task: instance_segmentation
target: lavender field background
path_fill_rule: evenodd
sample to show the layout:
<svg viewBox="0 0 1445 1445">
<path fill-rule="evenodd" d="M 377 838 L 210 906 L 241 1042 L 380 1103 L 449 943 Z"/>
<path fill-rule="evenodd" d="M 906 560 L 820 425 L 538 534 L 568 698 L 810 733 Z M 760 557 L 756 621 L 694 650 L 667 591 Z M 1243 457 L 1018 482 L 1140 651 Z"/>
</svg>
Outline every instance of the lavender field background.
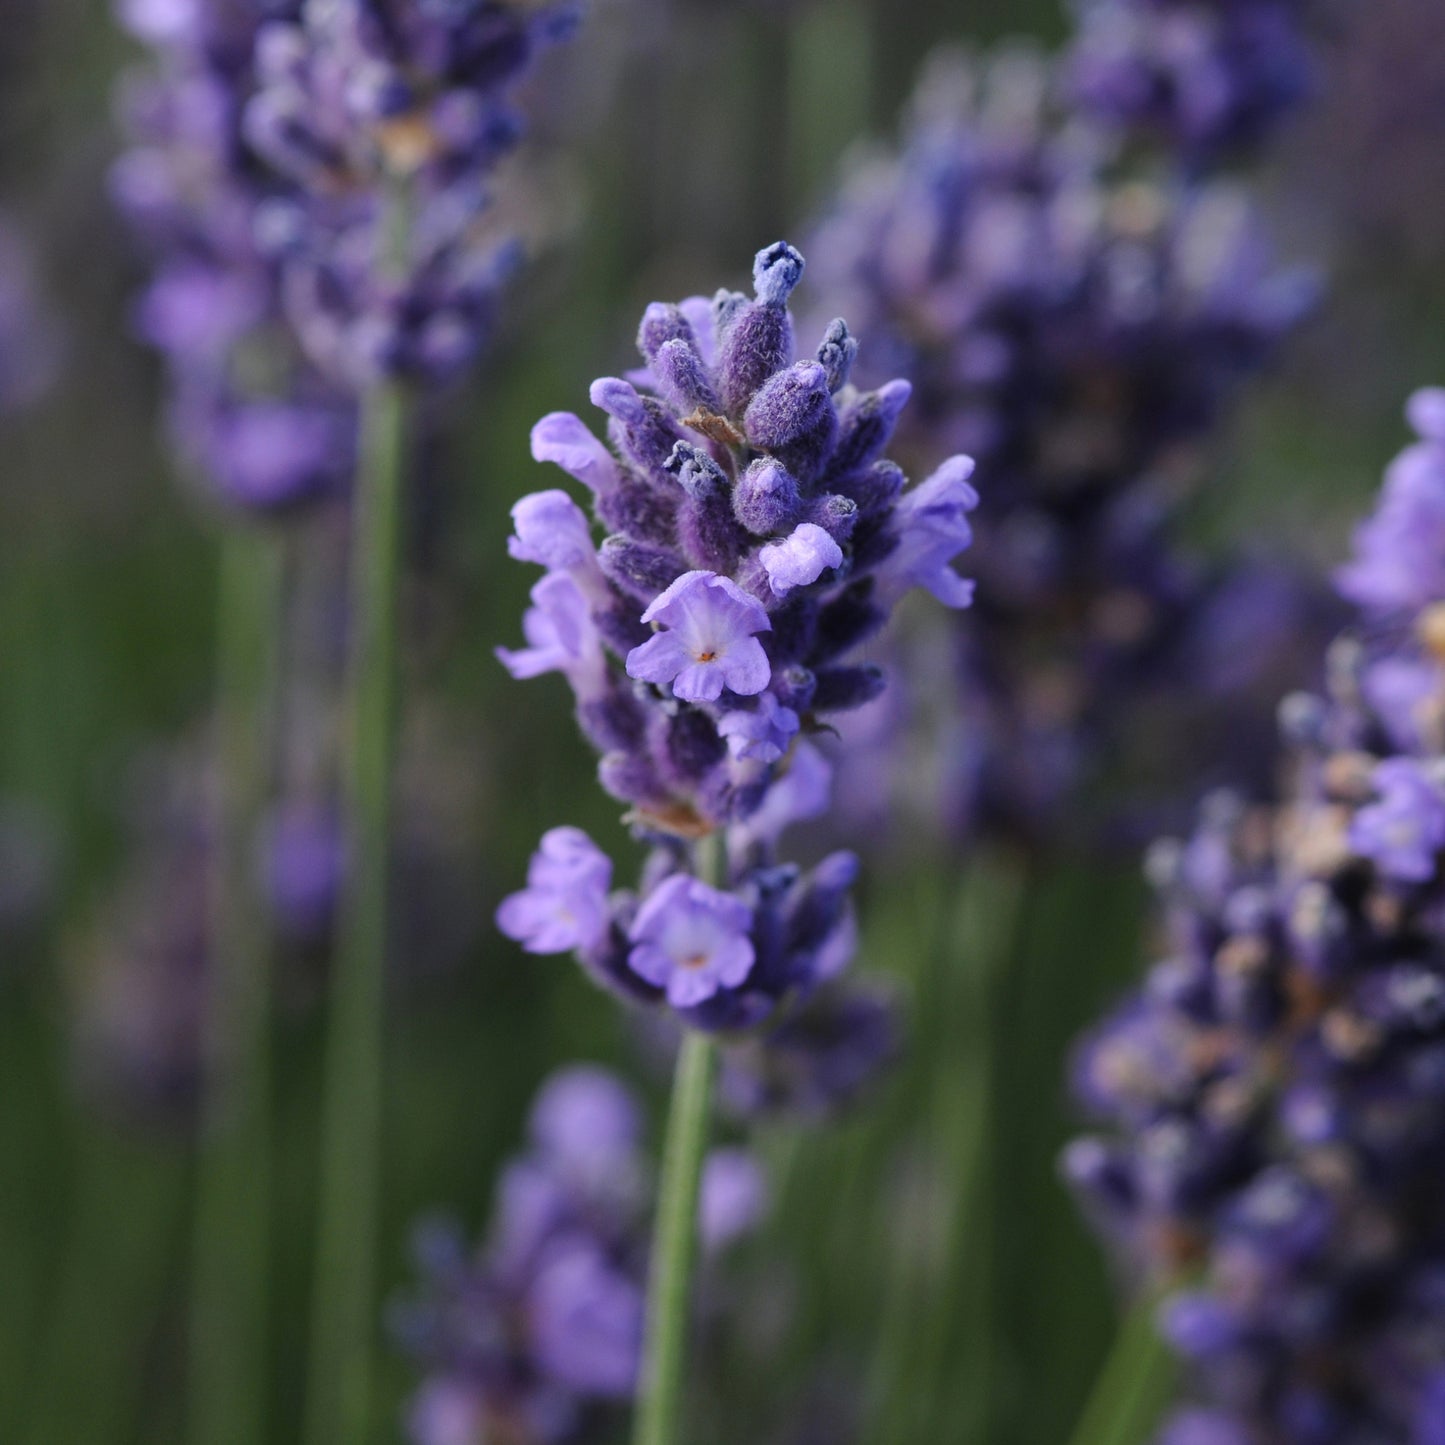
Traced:
<svg viewBox="0 0 1445 1445">
<path fill-rule="evenodd" d="M 236 519 L 173 445 L 164 366 L 137 335 L 137 303 L 154 261 L 114 204 L 123 78 L 148 58 L 102 0 L 0 0 L 0 1441 L 29 1445 L 301 1440 L 306 1390 L 337 858 L 329 851 L 345 621 L 346 505 L 333 496 L 287 518 Z M 1229 167 L 1252 190 L 1280 255 L 1317 278 L 1318 300 L 1212 424 L 1177 534 L 1203 559 L 1248 555 L 1287 567 L 1303 593 L 1277 647 L 1250 618 L 1219 647 L 1262 657 L 1260 678 L 1202 704 L 1186 689 L 1118 694 L 1125 742 L 1057 812 L 920 819 L 932 777 L 880 795 L 882 761 L 918 763 L 926 746 L 968 746 L 969 715 L 924 736 L 884 718 L 879 741 L 837 720 L 838 814 L 805 830 L 808 862 L 841 845 L 862 854 L 860 962 L 900 1000 L 902 1028 L 890 1066 L 826 1121 L 722 1116 L 718 1140 L 753 1150 L 769 1199 L 709 1271 L 686 1408 L 688 1441 L 987 1441 L 990 1445 L 1149 1440 L 1147 1433 L 1073 1435 L 1123 1320 L 1109 1263 L 1059 1174 L 1059 1152 L 1081 1127 L 1068 1076 L 1072 1045 L 1157 953 L 1144 861 L 1151 837 L 1187 828 L 1196 801 L 1221 783 L 1269 786 L 1275 698 L 1319 682 L 1323 642 L 1340 620 L 1327 583 L 1408 432 L 1400 413 L 1409 392 L 1445 380 L 1444 25 L 1427 0 L 1342 3 L 1316 19 L 1313 90 L 1262 154 Z M 428 399 L 404 502 L 399 715 L 374 1258 L 374 1362 L 361 1433 L 336 1433 L 337 1445 L 416 1439 L 417 1365 L 396 1342 L 396 1303 L 417 1294 L 416 1220 L 450 1213 L 473 1241 L 486 1230 L 505 1165 L 523 1151 L 533 1096 L 555 1069 L 581 1061 L 614 1068 L 643 1099 L 649 1153 L 662 1147 L 672 1035 L 602 999 L 580 968 L 525 952 L 492 922 L 546 829 L 583 827 L 630 877 L 639 856 L 555 678 L 519 685 L 493 653 L 516 643 L 532 577 L 505 555 L 516 498 L 562 482 L 529 451 L 538 417 L 585 406 L 591 380 L 635 368 L 635 322 L 649 301 L 747 285 L 753 253 L 787 236 L 812 267 L 793 301 L 805 347 L 834 311 L 813 239 L 866 145 L 892 142 L 921 67 L 939 44 L 983 48 L 1020 37 L 1047 53 L 1074 30 L 1058 2 L 592 0 L 575 36 L 544 53 L 518 93 L 530 135 L 506 163 L 501 216 L 528 238 L 529 260 L 506 283 L 483 356 Z M 269 1159 L 252 1200 L 267 1222 L 264 1361 L 247 1388 L 263 1433 L 207 1435 L 194 1416 L 198 1138 L 229 1126 L 202 1108 L 218 578 L 227 536 L 239 525 L 275 538 L 285 579 L 284 688 L 266 819 L 252 841 L 274 962 L 264 1119 Z M 626 1438 L 626 1411 L 606 1410 L 575 1437 L 534 1421 L 514 1434 L 436 1433 L 419 1445 L 533 1445 Z M 917 634 L 923 711 L 958 707 L 925 623 Z M 959 565 L 985 589 L 989 470 L 978 468 L 981 540 Z"/>
</svg>

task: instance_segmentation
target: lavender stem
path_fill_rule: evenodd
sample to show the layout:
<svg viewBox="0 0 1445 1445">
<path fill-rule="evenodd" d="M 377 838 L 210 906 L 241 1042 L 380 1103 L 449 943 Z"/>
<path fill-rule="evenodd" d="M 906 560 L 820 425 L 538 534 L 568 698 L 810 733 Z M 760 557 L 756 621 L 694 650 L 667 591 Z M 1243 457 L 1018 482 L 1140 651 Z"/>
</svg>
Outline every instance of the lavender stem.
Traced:
<svg viewBox="0 0 1445 1445">
<path fill-rule="evenodd" d="M 254 893 L 252 841 L 270 790 L 284 584 L 284 558 L 276 538 L 239 525 L 224 538 L 220 567 L 217 712 L 220 799 L 213 885 L 212 986 L 208 1007 L 201 1149 L 198 1168 L 190 1372 L 191 1436 L 210 1445 L 244 1445 L 266 1439 L 266 1401 L 270 1070 L 267 1034 L 270 1002 L 271 936 Z"/>
<path fill-rule="evenodd" d="M 407 439 L 409 398 L 405 385 L 389 377 L 376 381 L 362 401 L 360 462 L 353 524 L 351 594 L 351 654 L 344 716 L 349 728 L 343 778 L 347 813 L 348 876 L 339 929 L 325 1085 L 320 1194 L 305 1440 L 312 1445 L 365 1440 L 368 1426 L 378 1172 L 389 830 L 396 702 L 396 604 L 399 574 L 400 501 Z M 398 183 L 389 191 L 389 250 L 395 260 L 404 259 L 409 229 L 407 191 Z"/>
<path fill-rule="evenodd" d="M 1170 1396 L 1175 1376 L 1174 1358 L 1161 1337 L 1156 1322 L 1158 1299 L 1151 1291 L 1142 1298 L 1121 1325 L 1069 1445 L 1140 1445 L 1150 1437 Z"/>
<path fill-rule="evenodd" d="M 633 1445 L 676 1445 L 690 1315 L 691 1282 L 697 1249 L 698 1205 L 702 1168 L 705 1155 L 717 1050 L 710 1035 L 686 1028 L 677 1065 L 665 1143 L 649 1279 L 643 1361 Z M 714 834 L 699 845 L 697 875 L 712 886 L 723 887 L 723 851 L 720 835 Z"/>
</svg>

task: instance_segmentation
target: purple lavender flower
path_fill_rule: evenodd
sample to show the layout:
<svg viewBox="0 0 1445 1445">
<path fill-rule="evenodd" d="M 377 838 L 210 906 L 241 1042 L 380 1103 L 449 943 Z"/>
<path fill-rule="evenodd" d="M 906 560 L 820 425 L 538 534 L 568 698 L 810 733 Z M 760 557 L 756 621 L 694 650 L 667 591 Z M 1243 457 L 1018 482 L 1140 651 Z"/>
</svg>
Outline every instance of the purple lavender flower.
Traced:
<svg viewBox="0 0 1445 1445">
<path fill-rule="evenodd" d="M 1445 1336 L 1445 1238 L 1432 1202 L 1445 1186 L 1445 830 L 1445 628 L 1445 590 L 1431 554 L 1420 554 L 1418 574 L 1396 573 L 1384 628 L 1368 588 L 1360 624 L 1329 649 L 1326 694 L 1291 696 L 1279 713 L 1290 764 L 1283 794 L 1266 807 L 1218 797 L 1207 806 L 1191 841 L 1155 849 L 1149 870 L 1164 896 L 1172 947 L 1141 988 L 1082 1044 L 1074 1071 L 1079 1095 L 1108 1132 L 1072 1145 L 1064 1166 L 1094 1220 L 1134 1274 L 1170 1286 L 1159 1327 L 1188 1366 L 1200 1407 L 1177 1413 L 1162 1437 L 1167 1442 L 1416 1441 L 1437 1405 Z M 1343 583 L 1368 571 L 1379 534 L 1375 526 L 1397 503 L 1394 468 Z M 1368 683 L 1383 668 L 1412 674 L 1410 725 L 1391 713 L 1402 691 Z"/>
<path fill-rule="evenodd" d="M 877 387 L 866 406 L 867 426 L 899 426 L 898 449 L 905 461 L 958 449 L 977 458 L 987 503 L 974 515 L 968 469 L 961 461 L 898 503 L 898 546 L 878 567 L 879 601 L 904 584 L 922 585 L 949 606 L 968 601 L 969 585 L 940 563 L 943 535 L 979 529 L 977 583 L 981 600 L 947 636 L 915 643 L 959 679 L 955 698 L 893 704 L 934 736 L 909 751 L 945 753 L 931 820 L 964 837 L 983 831 L 1038 847 L 1059 837 L 1095 774 L 1130 754 L 1127 721 L 1150 690 L 1176 685 L 1221 581 L 1180 549 L 1173 535 L 1185 500 L 1204 475 L 1203 455 L 1243 382 L 1259 374 L 1308 309 L 1315 286 L 1303 272 L 1282 269 L 1242 188 L 1171 166 L 1130 170 L 1061 103 L 1058 64 L 1012 49 L 987 58 L 940 54 L 917 89 L 900 146 L 856 168 L 817 230 L 812 251 L 824 300 L 853 319 L 869 343 L 850 364 L 858 384 Z M 886 780 L 906 763 L 891 733 L 868 773 Z M 1254 591 L 1259 628 L 1272 623 L 1270 594 Z M 909 393 L 879 384 L 901 372 L 913 385 Z M 1174 9 L 1163 0 L 1139 0 L 1138 11 Z"/>
<path fill-rule="evenodd" d="M 695 1007 L 724 988 L 736 989 L 744 983 L 754 966 L 756 955 L 749 934 L 753 919 L 745 903 L 692 877 L 674 874 L 652 893 L 640 909 L 629 933 L 633 946 L 627 959 L 631 968 L 650 983 L 665 990 L 670 1003 L 677 1008 Z"/>
<path fill-rule="evenodd" d="M 505 900 L 498 911 L 497 925 L 507 936 L 523 942 L 528 951 L 541 954 L 565 952 L 592 947 L 606 932 L 609 919 L 607 902 L 612 870 L 611 861 L 578 828 L 560 827 L 546 834 L 528 869 L 528 889 Z"/>
<path fill-rule="evenodd" d="M 915 489 L 883 454 L 910 390 L 899 381 L 862 392 L 848 380 L 858 345 L 842 320 L 826 325 L 814 359 L 798 359 L 789 299 L 804 272 L 803 256 L 783 242 L 757 253 L 752 297 L 731 293 L 647 307 L 637 338 L 645 372 L 595 381 L 590 399 L 609 418 L 606 445 L 570 414 L 552 413 L 533 428 L 532 452 L 583 482 L 606 536 L 598 548 L 579 508 L 558 490 L 528 496 L 515 508 L 511 554 L 548 568 L 524 624 L 530 649 L 498 653 L 516 677 L 561 669 L 573 684 L 580 726 L 600 751 L 602 784 L 632 808 L 627 820 L 654 849 L 638 894 L 619 891 L 608 900 L 609 926 L 584 939 L 560 933 L 596 980 L 636 1002 L 666 1003 L 694 1028 L 739 1034 L 805 1001 L 849 964 L 857 942 L 848 893 L 857 866 L 850 855 L 834 855 L 809 874 L 776 861 L 782 830 L 827 808 L 829 772 L 806 737 L 880 696 L 886 675 L 855 657 L 905 592 L 920 586 L 954 608 L 968 605 L 972 591 L 952 565 L 971 542 L 971 462 L 955 456 Z M 503 929 L 533 945 L 552 904 L 533 887 L 504 904 Z M 722 833 L 714 877 L 698 878 L 700 841 Z"/>
<path fill-rule="evenodd" d="M 498 292 L 516 263 L 516 244 L 490 225 L 492 173 L 521 136 L 521 124 L 508 99 L 543 44 L 571 32 L 580 7 L 569 3 L 535 5 L 499 0 L 463 0 L 459 4 L 392 6 L 372 0 L 338 0 L 281 14 L 259 33 L 256 55 L 259 84 L 244 110 L 245 139 L 293 188 L 267 212 L 266 229 L 283 271 L 288 314 L 312 359 L 329 375 L 352 387 L 385 373 L 437 384 L 452 379 L 474 358 L 490 332 Z M 405 247 L 398 254 L 389 233 L 397 188 L 405 189 L 409 220 Z"/>
<path fill-rule="evenodd" d="M 281 271 L 263 243 L 266 216 L 292 189 L 248 144 L 242 132 L 242 115 L 257 84 L 256 47 L 263 20 L 300 13 L 298 0 L 265 7 L 220 5 L 211 0 L 176 0 L 175 4 L 122 3 L 119 18 L 156 56 L 151 71 L 128 82 L 120 97 L 132 143 L 113 170 L 111 191 L 155 265 L 154 277 L 135 308 L 135 329 L 166 360 L 170 429 L 178 452 L 222 500 L 246 510 L 273 511 L 336 491 L 349 476 L 353 459 L 354 409 L 349 397 L 325 381 L 303 357 L 283 316 Z"/>
<path fill-rule="evenodd" d="M 545 1082 L 533 1109 L 530 1147 L 503 1172 L 490 1239 L 479 1253 L 472 1255 L 454 1227 L 430 1221 L 416 1230 L 415 1253 L 422 1276 L 421 1294 L 392 1309 L 392 1333 L 426 1373 L 406 1415 L 409 1437 L 417 1445 L 469 1445 L 481 1439 L 514 1438 L 552 1445 L 595 1439 L 633 1392 L 639 1368 L 647 1258 L 647 1157 L 642 1144 L 639 1103 L 619 1080 L 601 1068 L 582 1066 L 562 1070 Z M 766 1184 L 752 1156 L 731 1147 L 710 1155 L 704 1172 L 701 1237 L 710 1260 L 756 1227 L 767 1207 Z"/>
</svg>

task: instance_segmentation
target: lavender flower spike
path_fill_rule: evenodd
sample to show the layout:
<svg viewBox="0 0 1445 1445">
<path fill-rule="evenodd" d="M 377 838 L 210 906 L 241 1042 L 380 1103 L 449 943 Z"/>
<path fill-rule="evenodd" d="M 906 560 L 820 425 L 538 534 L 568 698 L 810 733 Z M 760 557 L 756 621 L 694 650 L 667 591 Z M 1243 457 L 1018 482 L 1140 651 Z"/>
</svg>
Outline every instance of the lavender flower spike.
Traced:
<svg viewBox="0 0 1445 1445">
<path fill-rule="evenodd" d="M 1406 551 L 1380 574 L 1379 537 L 1397 521 L 1399 462 L 1341 580 L 1364 600 L 1357 625 L 1330 648 L 1325 696 L 1295 695 L 1280 709 L 1289 783 L 1268 807 L 1219 796 L 1207 805 L 1191 840 L 1156 849 L 1150 870 L 1164 897 L 1173 947 L 1140 988 L 1080 1046 L 1075 1088 L 1105 1133 L 1072 1145 L 1064 1167 L 1096 1224 L 1136 1278 L 1150 1278 L 1170 1290 L 1159 1319 L 1166 1340 L 1186 1362 L 1197 1406 L 1180 1410 L 1163 1435 L 1165 1442 L 1420 1441 L 1435 1438 L 1445 1366 L 1445 1241 L 1435 1204 L 1445 1187 L 1445 595 L 1435 555 Z M 1410 409 L 1417 426 L 1437 395 L 1423 392 Z M 1381 574 L 1390 586 L 1360 585 Z"/>
</svg>

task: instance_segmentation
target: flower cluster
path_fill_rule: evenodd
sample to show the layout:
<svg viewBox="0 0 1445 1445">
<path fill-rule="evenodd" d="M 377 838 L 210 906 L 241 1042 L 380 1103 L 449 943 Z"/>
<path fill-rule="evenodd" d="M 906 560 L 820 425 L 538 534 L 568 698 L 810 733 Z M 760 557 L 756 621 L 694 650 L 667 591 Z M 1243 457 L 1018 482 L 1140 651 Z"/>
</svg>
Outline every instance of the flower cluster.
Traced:
<svg viewBox="0 0 1445 1445">
<path fill-rule="evenodd" d="M 954 634 L 960 710 L 970 719 L 957 767 L 963 824 L 1031 838 L 1052 827 L 1125 706 L 1152 682 L 1220 585 L 1181 553 L 1171 534 L 1201 472 L 1201 456 L 1242 381 L 1258 373 L 1311 304 L 1312 278 L 1278 267 L 1247 198 L 1225 182 L 1184 183 L 1166 174 L 1119 178 L 1108 155 L 1049 103 L 1056 86 L 1052 64 L 1030 53 L 1007 53 L 986 61 L 941 55 L 924 78 L 900 149 L 858 169 L 820 227 L 813 246 L 823 295 L 857 321 L 871 343 L 860 377 L 903 374 L 915 384 L 915 401 L 899 437 L 905 453 L 967 449 L 989 479 L 989 505 L 979 517 L 979 603 Z"/>
<path fill-rule="evenodd" d="M 413 1445 L 452 1445 L 479 1440 L 513 1439 L 552 1445 L 593 1437 L 611 1408 L 632 1399 L 640 1362 L 646 1271 L 650 1167 L 637 1100 L 615 1077 L 598 1067 L 576 1066 L 557 1072 L 544 1085 L 532 1109 L 528 1150 L 503 1173 L 489 1239 L 482 1252 L 471 1254 L 456 1226 L 430 1221 L 416 1233 L 416 1256 L 423 1278 L 422 1292 L 393 1309 L 393 1333 L 426 1372 L 407 1413 Z M 710 1154 L 704 1171 L 699 1223 L 705 1250 L 712 1255 L 752 1229 L 766 1206 L 766 1183 L 751 1155 L 725 1147 Z"/>
<path fill-rule="evenodd" d="M 121 19 L 155 53 L 152 68 L 130 81 L 122 98 L 132 144 L 113 169 L 112 188 L 118 203 L 155 262 L 155 272 L 136 309 L 136 330 L 166 361 L 171 429 L 179 452 L 222 501 L 245 510 L 280 510 L 343 486 L 353 467 L 354 403 L 329 382 L 302 355 L 284 315 L 280 270 L 266 239 L 266 216 L 292 189 L 245 140 L 242 117 L 257 85 L 256 46 L 264 21 L 299 11 L 299 0 L 233 5 L 210 0 L 123 0 Z"/>
<path fill-rule="evenodd" d="M 1307 0 L 1076 0 L 1079 28 L 1068 59 L 1067 82 L 1081 109 L 1106 125 L 1153 136 L 1195 164 L 1209 164 L 1222 153 L 1255 147 L 1268 138 L 1311 92 L 1313 67 L 1305 26 L 1311 6 Z"/>
<path fill-rule="evenodd" d="M 1359 608 L 1358 625 L 1331 648 L 1325 695 L 1293 695 L 1280 711 L 1292 769 L 1284 796 L 1270 809 L 1214 798 L 1189 842 L 1158 849 L 1152 863 L 1168 904 L 1170 951 L 1137 992 L 1081 1046 L 1075 1073 L 1080 1097 L 1112 1130 L 1071 1146 L 1065 1168 L 1131 1269 L 1172 1286 L 1161 1328 L 1193 1369 L 1204 1402 L 1173 1420 L 1165 1440 L 1240 1445 L 1437 1440 L 1445 1389 L 1445 1236 L 1437 1203 L 1445 1184 L 1445 572 L 1445 391 L 1425 391 L 1412 401 L 1411 417 L 1422 438 L 1391 467 L 1378 511 L 1362 529 L 1339 587 Z"/>
<path fill-rule="evenodd" d="M 510 242 L 487 234 L 491 176 L 499 159 L 517 143 L 522 127 L 507 98 L 543 43 L 569 34 L 578 16 L 578 5 L 496 0 L 420 5 L 384 0 L 307 0 L 295 14 L 262 27 L 256 48 L 257 88 L 244 109 L 244 138 L 295 188 L 266 208 L 265 229 L 282 267 L 288 311 L 309 354 L 327 374 L 356 387 L 383 373 L 428 383 L 445 382 L 472 360 L 488 334 L 497 292 L 515 257 Z"/>
<path fill-rule="evenodd" d="M 559 464 L 587 487 L 606 536 L 599 549 L 584 511 L 560 489 L 531 495 L 515 506 L 511 555 L 546 567 L 524 624 L 528 647 L 499 654 L 517 678 L 560 670 L 574 689 L 581 728 L 602 754 L 600 778 L 654 849 L 639 894 L 611 891 L 612 862 L 574 828 L 554 829 L 533 861 L 527 889 L 503 903 L 499 926 L 534 952 L 577 951 L 595 976 L 629 997 L 666 1002 L 694 1027 L 744 1029 L 835 976 L 848 962 L 855 942 L 848 896 L 857 863 L 837 853 L 809 873 L 775 863 L 775 843 L 786 824 L 827 808 L 828 769 L 806 736 L 881 694 L 882 671 L 849 660 L 854 649 L 879 632 L 902 593 L 919 585 L 950 606 L 966 606 L 972 589 L 949 565 L 970 540 L 971 462 L 956 456 L 916 488 L 882 455 L 911 388 L 901 381 L 862 391 L 848 381 L 857 345 L 843 321 L 830 322 L 814 355 L 796 360 L 788 298 L 804 271 L 799 252 L 780 242 L 757 254 L 754 297 L 730 292 L 646 309 L 638 339 L 646 370 L 593 383 L 591 399 L 609 418 L 609 448 L 572 414 L 548 415 L 533 429 L 534 456 Z M 687 845 L 727 829 L 727 877 L 698 878 Z"/>
</svg>

